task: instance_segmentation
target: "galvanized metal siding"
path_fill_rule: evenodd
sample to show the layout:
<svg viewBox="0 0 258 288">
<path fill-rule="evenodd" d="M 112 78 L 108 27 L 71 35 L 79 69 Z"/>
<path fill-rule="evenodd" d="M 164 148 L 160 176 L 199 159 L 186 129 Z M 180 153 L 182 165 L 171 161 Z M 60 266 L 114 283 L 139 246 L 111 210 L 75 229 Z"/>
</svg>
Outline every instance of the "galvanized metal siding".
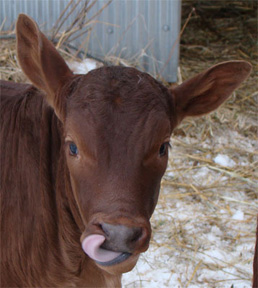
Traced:
<svg viewBox="0 0 258 288">
<path fill-rule="evenodd" d="M 98 17 L 98 23 L 93 24 L 94 28 L 91 33 L 89 42 L 83 48 L 87 47 L 88 52 L 95 57 L 105 57 L 116 56 L 124 59 L 129 63 L 137 63 L 139 69 L 146 71 L 156 77 L 160 76 L 171 83 L 176 81 L 179 52 L 178 37 L 180 29 L 181 7 L 181 0 L 114 0 Z M 47 33 L 53 27 L 61 12 L 69 2 L 69 0 L 0 0 L 0 25 L 5 20 L 4 29 L 7 30 L 13 27 L 19 13 L 25 13 L 29 15 L 37 21 L 43 31 Z M 101 0 L 95 4 L 88 14 L 88 20 L 109 1 Z M 87 36 L 76 40 L 74 44 L 79 48 Z M 66 25 L 71 24 L 71 19 L 68 19 Z M 170 60 L 172 46 L 174 49 Z"/>
</svg>

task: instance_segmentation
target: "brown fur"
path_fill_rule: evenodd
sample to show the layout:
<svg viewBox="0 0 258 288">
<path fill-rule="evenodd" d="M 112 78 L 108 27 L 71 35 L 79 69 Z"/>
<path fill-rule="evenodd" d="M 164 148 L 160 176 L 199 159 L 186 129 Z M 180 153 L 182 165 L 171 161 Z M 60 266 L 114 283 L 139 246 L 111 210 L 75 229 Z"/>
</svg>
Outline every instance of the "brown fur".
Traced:
<svg viewBox="0 0 258 288">
<path fill-rule="evenodd" d="M 121 287 L 121 273 L 131 270 L 136 263 L 140 253 L 148 249 L 151 232 L 149 220 L 154 210 L 158 198 L 160 182 L 167 165 L 168 153 L 166 144 L 164 156 L 160 154 L 161 145 L 168 142 L 173 129 L 185 116 L 198 116 L 216 109 L 241 83 L 250 74 L 251 66 L 245 61 L 233 61 L 220 64 L 198 75 L 174 89 L 168 89 L 147 74 L 132 68 L 114 67 L 106 67 L 95 70 L 85 75 L 74 76 L 53 46 L 39 30 L 35 22 L 26 15 L 19 15 L 17 27 L 17 47 L 19 62 L 24 72 L 38 89 L 30 85 L 1 82 L 1 237 L 1 287 Z M 119 264 L 107 267 L 97 264 L 84 253 L 81 247 L 81 241 L 89 234 L 105 234 L 101 227 L 102 222 L 140 228 L 143 233 L 130 249 L 132 256 L 127 260 Z M 75 142 L 80 152 L 73 157 L 69 152 L 69 144 Z M 119 246 L 119 237 L 115 243 Z"/>
</svg>

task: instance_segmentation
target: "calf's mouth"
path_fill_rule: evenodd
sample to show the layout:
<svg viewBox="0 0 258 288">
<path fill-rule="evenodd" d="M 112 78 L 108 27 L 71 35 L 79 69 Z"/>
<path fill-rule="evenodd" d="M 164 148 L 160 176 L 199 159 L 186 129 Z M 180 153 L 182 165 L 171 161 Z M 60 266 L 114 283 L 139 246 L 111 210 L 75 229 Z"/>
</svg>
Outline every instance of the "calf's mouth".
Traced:
<svg viewBox="0 0 258 288">
<path fill-rule="evenodd" d="M 88 236 L 84 239 L 82 243 L 82 247 L 85 253 L 98 264 L 104 266 L 110 266 L 118 264 L 128 259 L 132 254 L 127 252 L 119 252 L 105 249 L 102 246 L 106 239 L 103 235 L 95 234 L 93 234 Z"/>
</svg>

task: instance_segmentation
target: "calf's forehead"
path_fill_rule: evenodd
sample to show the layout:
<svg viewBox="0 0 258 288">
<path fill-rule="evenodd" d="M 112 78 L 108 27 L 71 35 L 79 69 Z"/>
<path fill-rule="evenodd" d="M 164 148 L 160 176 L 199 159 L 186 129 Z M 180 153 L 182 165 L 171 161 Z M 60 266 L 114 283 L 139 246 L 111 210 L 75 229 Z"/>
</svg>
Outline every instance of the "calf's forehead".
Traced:
<svg viewBox="0 0 258 288">
<path fill-rule="evenodd" d="M 168 91 L 168 89 L 149 75 L 141 72 L 133 68 L 117 67 L 104 67 L 93 71 L 81 77 L 77 84 L 76 89 L 68 99 L 67 104 L 67 120 L 74 122 L 82 122 L 89 121 L 92 126 L 111 124 L 114 128 L 122 126 L 128 127 L 137 123 L 146 121 L 153 122 L 161 121 L 173 118 L 173 108 L 174 110 L 173 100 Z"/>
<path fill-rule="evenodd" d="M 168 89 L 148 74 L 139 71 L 133 68 L 119 67 L 115 66 L 113 67 L 103 67 L 92 71 L 85 75 L 81 76 L 80 81 L 77 81 L 77 88 L 71 97 L 69 97 L 68 108 L 72 109 L 91 104 L 91 106 L 100 105 L 113 107 L 117 105 L 128 108 L 126 110 L 144 108 L 148 105 L 155 105 L 165 110 L 169 109 L 171 99 L 169 95 Z"/>
</svg>

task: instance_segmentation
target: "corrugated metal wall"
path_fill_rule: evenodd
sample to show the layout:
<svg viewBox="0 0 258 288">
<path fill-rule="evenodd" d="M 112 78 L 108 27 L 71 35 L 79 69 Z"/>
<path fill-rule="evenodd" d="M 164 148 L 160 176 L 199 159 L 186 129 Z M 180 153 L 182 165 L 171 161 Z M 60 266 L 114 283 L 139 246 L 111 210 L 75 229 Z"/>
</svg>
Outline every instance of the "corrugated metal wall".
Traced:
<svg viewBox="0 0 258 288">
<path fill-rule="evenodd" d="M 160 76 L 171 83 L 176 81 L 179 52 L 178 37 L 180 29 L 181 9 L 181 0 L 113 0 L 109 6 L 98 16 L 98 20 L 92 26 L 93 28 L 90 34 L 90 41 L 85 44 L 89 53 L 96 57 L 105 57 L 116 56 L 124 59 L 130 63 L 137 63 L 139 69 L 146 71 L 158 78 Z M 46 33 L 53 27 L 60 14 L 69 2 L 69 0 L 0 0 L 0 25 L 4 23 L 3 29 L 7 30 L 13 27 L 19 13 L 26 13 L 36 20 L 42 30 Z M 107 3 L 107 0 L 99 0 L 90 10 L 87 17 L 89 19 Z M 79 48 L 87 35 L 76 40 L 73 44 Z M 66 25 L 71 24 L 71 19 L 67 20 Z"/>
</svg>

